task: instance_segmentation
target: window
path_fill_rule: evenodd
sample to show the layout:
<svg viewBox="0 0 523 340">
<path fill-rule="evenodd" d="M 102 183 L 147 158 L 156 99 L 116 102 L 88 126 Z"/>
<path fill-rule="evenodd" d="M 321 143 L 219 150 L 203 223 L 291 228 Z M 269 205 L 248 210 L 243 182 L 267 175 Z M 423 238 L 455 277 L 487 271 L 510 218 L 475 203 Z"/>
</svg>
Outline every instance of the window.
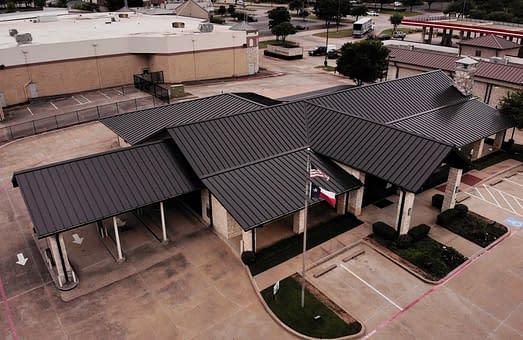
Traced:
<svg viewBox="0 0 523 340">
<path fill-rule="evenodd" d="M 481 57 L 481 50 L 476 50 L 475 53 L 476 58 L 477 57 Z"/>
</svg>

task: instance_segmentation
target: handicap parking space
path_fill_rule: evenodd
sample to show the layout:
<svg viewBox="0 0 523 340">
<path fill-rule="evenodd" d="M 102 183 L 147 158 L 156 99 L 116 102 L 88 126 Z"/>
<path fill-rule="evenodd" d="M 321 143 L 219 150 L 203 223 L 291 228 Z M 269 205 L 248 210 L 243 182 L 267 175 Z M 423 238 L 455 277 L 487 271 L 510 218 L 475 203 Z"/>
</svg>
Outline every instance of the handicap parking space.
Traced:
<svg viewBox="0 0 523 340">
<path fill-rule="evenodd" d="M 507 218 L 512 218 L 515 220 L 523 220 L 523 164 L 508 171 L 493 177 L 488 181 L 466 189 L 463 193 L 458 201 L 467 205 L 472 210 L 486 217 L 511 227 L 511 223 L 506 223 Z"/>
<path fill-rule="evenodd" d="M 401 311 L 410 303 L 430 288 L 429 284 L 425 283 L 379 253 L 365 243 L 359 244 L 317 267 L 308 271 L 308 280 L 341 307 L 354 317 L 364 323 L 367 330 L 373 329 L 393 315 Z M 335 268 L 319 276 L 325 270 L 334 266 Z"/>
</svg>

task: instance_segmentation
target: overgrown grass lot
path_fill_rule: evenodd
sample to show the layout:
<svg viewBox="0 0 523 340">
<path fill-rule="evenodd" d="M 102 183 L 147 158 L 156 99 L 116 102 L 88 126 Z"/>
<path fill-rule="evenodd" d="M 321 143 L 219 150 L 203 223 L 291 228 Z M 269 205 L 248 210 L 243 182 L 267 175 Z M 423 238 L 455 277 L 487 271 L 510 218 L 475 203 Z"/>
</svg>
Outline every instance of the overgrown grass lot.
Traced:
<svg viewBox="0 0 523 340">
<path fill-rule="evenodd" d="M 249 264 L 252 275 L 256 275 L 268 269 L 286 261 L 302 252 L 303 242 L 303 233 L 279 241 L 272 245 L 261 250 L 256 253 L 254 262 Z M 326 241 L 363 223 L 351 214 L 339 216 L 329 221 L 307 230 L 307 249 L 312 248 Z"/>
<path fill-rule="evenodd" d="M 475 214 L 469 212 L 467 207 L 463 204 L 459 204 L 453 209 L 449 209 L 439 214 L 436 222 L 441 226 L 482 247 L 486 247 L 503 235 L 509 230 L 507 228 L 495 222 L 491 222 Z"/>
<path fill-rule="evenodd" d="M 289 327 L 300 333 L 311 337 L 320 338 L 336 338 L 350 335 L 358 333 L 361 329 L 361 324 L 356 321 L 350 322 L 346 322 L 335 313 L 307 289 L 305 291 L 305 307 L 301 308 L 301 284 L 291 277 L 280 281 L 280 288 L 275 297 L 273 294 L 273 285 L 267 288 L 261 292 L 264 299 L 276 316 Z"/>
</svg>

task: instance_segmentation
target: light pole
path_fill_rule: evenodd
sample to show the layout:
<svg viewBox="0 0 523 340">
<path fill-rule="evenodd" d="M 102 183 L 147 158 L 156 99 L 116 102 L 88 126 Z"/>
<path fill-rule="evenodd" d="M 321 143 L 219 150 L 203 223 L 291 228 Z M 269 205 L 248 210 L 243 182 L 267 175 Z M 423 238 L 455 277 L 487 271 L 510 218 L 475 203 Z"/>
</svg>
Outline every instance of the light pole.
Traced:
<svg viewBox="0 0 523 340">
<path fill-rule="evenodd" d="M 328 50 L 328 38 L 329 30 L 330 20 L 327 20 L 327 24 L 326 39 L 325 52 L 324 67 L 326 68 L 328 64 L 328 60 L 327 62 L 328 56 L 327 54 Z"/>
</svg>

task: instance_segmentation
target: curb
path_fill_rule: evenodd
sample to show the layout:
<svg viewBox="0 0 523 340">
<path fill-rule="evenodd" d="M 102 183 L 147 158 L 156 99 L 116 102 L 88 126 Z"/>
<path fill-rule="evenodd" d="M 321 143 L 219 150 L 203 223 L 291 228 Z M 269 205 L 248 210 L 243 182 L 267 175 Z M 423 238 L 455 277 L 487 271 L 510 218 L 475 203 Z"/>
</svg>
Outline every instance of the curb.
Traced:
<svg viewBox="0 0 523 340">
<path fill-rule="evenodd" d="M 253 289 L 264 309 L 275 322 L 286 331 L 291 334 L 301 339 L 312 340 L 320 339 L 301 334 L 291 328 L 281 321 L 273 312 L 262 297 L 257 284 L 250 272 L 249 267 L 242 262 L 250 281 Z M 344 337 L 332 338 L 332 340 L 343 340 L 354 339 L 362 336 L 365 332 L 365 326 L 361 321 L 354 319 L 362 325 L 361 329 L 358 333 Z"/>
</svg>

